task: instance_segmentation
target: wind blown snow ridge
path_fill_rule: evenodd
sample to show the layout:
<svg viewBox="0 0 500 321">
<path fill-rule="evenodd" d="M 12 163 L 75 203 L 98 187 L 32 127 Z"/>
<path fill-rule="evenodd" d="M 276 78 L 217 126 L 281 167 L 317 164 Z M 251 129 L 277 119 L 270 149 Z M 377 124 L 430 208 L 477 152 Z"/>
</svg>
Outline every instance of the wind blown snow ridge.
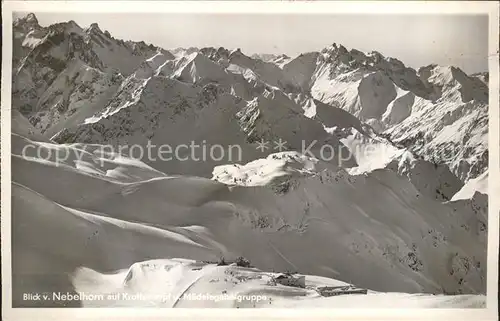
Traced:
<svg viewBox="0 0 500 321">
<path fill-rule="evenodd" d="M 33 13 L 14 22 L 12 153 L 13 306 L 43 306 L 268 307 L 346 307 L 357 306 L 440 307 L 485 307 L 486 281 L 487 195 L 488 161 L 488 75 L 467 75 L 458 68 L 431 65 L 415 70 L 377 52 L 365 53 L 336 44 L 291 58 L 285 55 L 245 55 L 241 50 L 209 47 L 167 50 L 144 43 L 118 40 L 95 24 L 83 29 L 73 21 L 42 27 Z M 22 293 L 54 293 L 45 301 L 26 301 Z"/>
</svg>

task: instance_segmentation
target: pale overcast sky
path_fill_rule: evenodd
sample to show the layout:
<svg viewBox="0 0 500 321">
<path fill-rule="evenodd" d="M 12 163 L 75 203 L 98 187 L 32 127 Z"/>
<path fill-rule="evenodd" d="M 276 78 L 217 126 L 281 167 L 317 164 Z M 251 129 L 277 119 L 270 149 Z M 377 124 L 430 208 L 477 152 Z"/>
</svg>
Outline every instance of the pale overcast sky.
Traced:
<svg viewBox="0 0 500 321">
<path fill-rule="evenodd" d="M 306 51 L 318 51 L 334 42 L 342 44 L 348 48 L 355 48 L 364 51 L 376 50 L 387 56 L 398 58 L 407 65 L 415 68 L 433 63 L 457 66 L 470 73 L 488 70 L 488 16 L 477 15 L 354 15 L 242 14 L 162 14 L 126 13 L 115 14 L 103 13 L 45 13 L 35 13 L 41 25 L 46 26 L 52 23 L 73 20 L 83 27 L 88 27 L 92 22 L 97 22 L 103 31 L 107 30 L 116 38 L 152 43 L 166 49 L 184 47 L 222 46 L 229 49 L 240 48 L 245 54 L 262 53 L 285 53 L 292 56 Z"/>
</svg>

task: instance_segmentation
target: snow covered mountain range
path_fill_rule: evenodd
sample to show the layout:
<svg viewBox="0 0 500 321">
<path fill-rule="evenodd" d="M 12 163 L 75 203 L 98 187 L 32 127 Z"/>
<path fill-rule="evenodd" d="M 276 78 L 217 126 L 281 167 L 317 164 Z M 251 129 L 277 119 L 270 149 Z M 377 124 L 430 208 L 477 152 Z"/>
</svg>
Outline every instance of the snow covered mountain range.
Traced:
<svg viewBox="0 0 500 321">
<path fill-rule="evenodd" d="M 271 306 L 290 306 L 290 298 L 305 297 L 304 306 L 343 305 L 344 299 L 320 297 L 310 286 L 350 283 L 370 290 L 362 304 L 390 292 L 458 295 L 450 300 L 437 296 L 425 296 L 429 306 L 445 305 L 458 306 L 482 306 L 486 287 L 487 191 L 488 163 L 488 74 L 468 75 L 458 68 L 431 65 L 415 70 L 377 52 L 365 53 L 336 44 L 292 58 L 285 55 L 246 55 L 238 49 L 214 48 L 163 49 L 147 43 L 118 40 L 95 24 L 85 29 L 72 21 L 41 27 L 33 13 L 14 21 L 12 114 L 13 274 L 14 306 L 26 306 L 21 293 L 51 291 L 142 292 L 161 280 L 171 286 L 153 287 L 161 292 L 169 289 L 181 295 L 194 286 L 212 293 L 266 293 L 278 303 Z M 220 146 L 220 153 L 227 156 L 238 145 L 239 159 L 193 157 L 187 149 L 177 159 L 133 158 L 131 152 L 116 153 L 119 146 L 186 146 L 193 142 L 206 146 Z M 306 290 L 282 290 L 261 281 L 263 271 L 288 271 L 306 274 Z M 247 258 L 256 269 L 224 268 L 200 262 L 241 257 Z M 153 303 L 159 306 L 190 306 L 181 296 L 172 301 Z M 246 275 L 234 284 L 220 280 L 229 272 Z M 415 297 L 401 294 L 401 305 L 414 304 Z M 94 306 L 99 303 L 80 300 L 75 305 Z M 50 299 L 48 305 L 70 304 Z M 67 154 L 63 161 L 57 158 L 62 150 Z M 103 146 L 115 148 L 104 154 Z M 121 305 L 113 300 L 105 305 Z"/>
</svg>

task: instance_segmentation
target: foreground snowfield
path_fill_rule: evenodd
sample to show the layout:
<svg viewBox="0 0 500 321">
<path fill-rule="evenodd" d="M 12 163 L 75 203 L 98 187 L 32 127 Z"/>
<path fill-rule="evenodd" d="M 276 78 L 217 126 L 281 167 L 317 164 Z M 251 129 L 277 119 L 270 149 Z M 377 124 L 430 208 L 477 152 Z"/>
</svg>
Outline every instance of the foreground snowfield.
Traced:
<svg viewBox="0 0 500 321">
<path fill-rule="evenodd" d="M 278 273 L 264 272 L 254 268 L 245 268 L 234 265 L 220 266 L 182 259 L 169 259 L 167 260 L 152 260 L 134 264 L 129 269 L 113 274 L 103 274 L 87 269 L 78 269 L 74 276 L 75 291 L 82 300 L 83 306 L 92 307 L 120 307 L 124 306 L 198 308 L 212 307 L 221 308 L 362 308 L 479 308 L 485 308 L 485 297 L 476 295 L 460 295 L 454 296 L 396 293 L 385 293 L 370 291 L 366 294 L 348 294 L 329 297 L 323 297 L 314 289 L 324 286 L 338 287 L 348 285 L 347 283 L 319 276 L 306 275 L 305 289 L 272 283 L 272 279 Z"/>
</svg>

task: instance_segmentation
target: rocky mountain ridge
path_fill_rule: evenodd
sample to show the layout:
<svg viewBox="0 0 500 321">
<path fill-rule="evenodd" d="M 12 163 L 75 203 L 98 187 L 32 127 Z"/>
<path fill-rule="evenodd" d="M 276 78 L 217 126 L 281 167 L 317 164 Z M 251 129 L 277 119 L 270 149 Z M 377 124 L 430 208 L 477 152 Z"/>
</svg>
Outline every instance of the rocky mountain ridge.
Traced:
<svg viewBox="0 0 500 321">
<path fill-rule="evenodd" d="M 377 134 L 399 147 L 409 149 L 418 156 L 428 161 L 446 165 L 463 183 L 481 174 L 487 169 L 487 86 L 483 78 L 467 75 L 458 68 L 429 65 L 416 71 L 395 58 L 387 58 L 377 52 L 365 53 L 334 44 L 318 52 L 305 53 L 294 58 L 284 56 L 273 59 L 256 59 L 247 56 L 238 49 L 230 51 L 224 48 L 178 49 L 171 52 L 151 45 L 114 39 L 107 31 L 103 32 L 96 23 L 83 30 L 74 22 L 61 23 L 44 28 L 39 26 L 35 16 L 30 15 L 14 23 L 16 46 L 14 52 L 17 61 L 13 95 L 15 105 L 32 123 L 50 138 L 63 129 L 67 123 L 77 126 L 86 126 L 84 121 L 124 96 L 119 93 L 134 87 L 133 83 L 146 83 L 149 77 L 137 75 L 150 68 L 152 77 L 166 77 L 190 83 L 194 86 L 215 82 L 236 97 L 249 101 L 267 92 L 280 95 L 284 94 L 299 104 L 308 116 L 312 99 L 346 110 L 373 128 Z M 144 67 L 152 59 L 156 59 L 154 66 Z M 453 136 L 447 134 L 451 130 L 459 132 Z M 125 100 L 119 105 L 128 105 L 129 101 Z"/>
</svg>

